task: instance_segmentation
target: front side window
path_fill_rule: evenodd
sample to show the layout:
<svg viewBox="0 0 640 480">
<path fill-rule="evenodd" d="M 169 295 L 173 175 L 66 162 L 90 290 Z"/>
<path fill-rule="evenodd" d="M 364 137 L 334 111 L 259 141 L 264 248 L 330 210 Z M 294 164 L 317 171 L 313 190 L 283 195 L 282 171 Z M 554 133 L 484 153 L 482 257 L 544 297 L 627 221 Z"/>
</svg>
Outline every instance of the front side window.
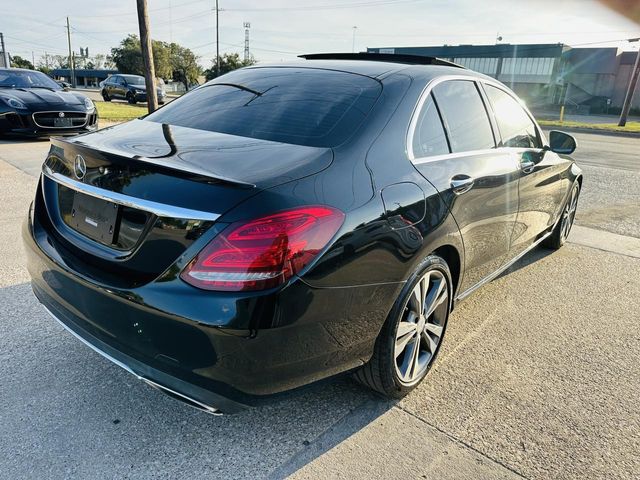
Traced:
<svg viewBox="0 0 640 480">
<path fill-rule="evenodd" d="M 435 98 L 443 118 L 448 135 L 452 153 L 495 148 L 495 143 L 488 115 L 478 89 L 473 81 L 463 80 L 450 80 L 435 86 L 432 92 Z"/>
<path fill-rule="evenodd" d="M 437 108 L 430 94 L 423 106 L 416 123 L 413 135 L 413 154 L 415 158 L 419 158 L 450 153 L 444 129 Z"/>
<path fill-rule="evenodd" d="M 146 117 L 145 121 L 150 121 L 252 138 L 317 147 L 332 147 L 341 144 L 361 125 L 381 93 L 382 88 L 379 82 L 369 77 L 343 72 L 310 68 L 275 67 L 236 70 L 192 91 Z"/>
<path fill-rule="evenodd" d="M 144 77 L 132 75 L 127 75 L 129 76 L 125 76 L 121 77 L 127 84 L 132 85 L 144 85 L 145 81 Z"/>
<path fill-rule="evenodd" d="M 537 135 L 535 125 L 531 119 L 516 99 L 499 88 L 489 85 L 485 85 L 485 90 L 494 110 L 497 124 L 505 147 L 528 148 L 541 148 L 540 142 Z"/>
</svg>

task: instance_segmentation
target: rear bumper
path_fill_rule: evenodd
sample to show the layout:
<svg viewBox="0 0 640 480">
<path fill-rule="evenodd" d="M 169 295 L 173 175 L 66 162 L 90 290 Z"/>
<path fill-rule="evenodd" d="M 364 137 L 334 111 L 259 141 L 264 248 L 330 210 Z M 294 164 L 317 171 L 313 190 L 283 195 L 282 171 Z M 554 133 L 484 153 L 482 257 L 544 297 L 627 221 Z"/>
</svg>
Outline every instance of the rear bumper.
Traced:
<svg viewBox="0 0 640 480">
<path fill-rule="evenodd" d="M 146 365 L 114 349 L 107 344 L 89 334 L 76 325 L 68 314 L 61 310 L 56 309 L 55 302 L 45 300 L 45 294 L 34 287 L 34 293 L 49 314 L 74 336 L 99 354 L 111 361 L 147 384 L 211 414 L 232 413 L 241 410 L 244 406 L 207 390 L 194 386 Z M 56 311 L 50 310 L 47 305 Z"/>
<path fill-rule="evenodd" d="M 46 232 L 32 221 L 31 214 L 23 229 L 29 270 L 35 295 L 51 314 L 69 330 L 100 353 L 143 380 L 180 399 L 213 413 L 231 413 L 262 402 L 265 396 L 291 389 L 360 366 L 370 358 L 375 340 L 388 311 L 386 304 L 393 298 L 397 285 L 328 289 L 315 289 L 298 280 L 284 290 L 256 295 L 207 292 L 193 288 L 180 280 L 154 282 L 128 290 L 115 289 L 77 275 L 55 250 Z"/>
</svg>

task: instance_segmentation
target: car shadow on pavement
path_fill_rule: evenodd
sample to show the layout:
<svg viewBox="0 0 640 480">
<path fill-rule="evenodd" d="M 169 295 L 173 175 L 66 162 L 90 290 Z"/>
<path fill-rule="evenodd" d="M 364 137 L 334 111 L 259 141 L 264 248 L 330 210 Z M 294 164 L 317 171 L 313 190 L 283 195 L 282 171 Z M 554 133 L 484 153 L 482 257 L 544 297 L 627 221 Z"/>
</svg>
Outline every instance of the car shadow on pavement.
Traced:
<svg viewBox="0 0 640 480">
<path fill-rule="evenodd" d="M 211 416 L 174 400 L 147 386 L 80 343 L 49 317 L 32 294 L 30 284 L 24 283 L 0 289 L 0 364 L 2 382 L 0 436 L 0 452 L 8 452 L 13 444 L 22 446 L 12 455 L 1 455 L 0 468 L 9 478 L 40 477 L 124 478 L 179 477 L 189 473 L 191 478 L 284 478 L 363 428 L 394 405 L 383 400 L 345 376 L 322 382 L 281 395 L 259 407 L 235 415 Z"/>
<path fill-rule="evenodd" d="M 554 253 L 556 251 L 540 246 L 535 248 L 529 252 L 499 275 L 493 280 L 496 280 L 507 276 L 521 269 L 533 264 Z"/>
</svg>

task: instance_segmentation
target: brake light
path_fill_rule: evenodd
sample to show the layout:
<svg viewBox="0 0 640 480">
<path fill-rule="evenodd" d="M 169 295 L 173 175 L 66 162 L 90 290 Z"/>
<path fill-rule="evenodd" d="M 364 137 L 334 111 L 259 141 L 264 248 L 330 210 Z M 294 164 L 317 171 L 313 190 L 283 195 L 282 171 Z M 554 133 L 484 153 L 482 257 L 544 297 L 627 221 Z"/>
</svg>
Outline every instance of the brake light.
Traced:
<svg viewBox="0 0 640 480">
<path fill-rule="evenodd" d="M 275 287 L 283 284 L 309 264 L 334 236 L 344 221 L 344 214 L 335 208 L 318 205 L 295 208 L 246 222 L 240 222 L 230 225 L 207 245 L 185 268 L 181 274 L 181 278 L 191 285 L 208 290 L 235 291 L 261 290 Z"/>
</svg>

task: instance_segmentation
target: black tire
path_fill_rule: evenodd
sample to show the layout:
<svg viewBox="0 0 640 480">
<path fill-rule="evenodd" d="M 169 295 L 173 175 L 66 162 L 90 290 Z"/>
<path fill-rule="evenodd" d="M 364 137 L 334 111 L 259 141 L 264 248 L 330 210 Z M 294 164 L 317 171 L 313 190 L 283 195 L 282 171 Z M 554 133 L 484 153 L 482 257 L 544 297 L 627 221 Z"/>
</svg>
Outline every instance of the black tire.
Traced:
<svg viewBox="0 0 640 480">
<path fill-rule="evenodd" d="M 111 99 L 106 91 L 103 90 L 102 93 L 103 100 L 106 102 L 110 102 L 111 100 Z"/>
<path fill-rule="evenodd" d="M 369 362 L 354 373 L 357 381 L 388 398 L 396 399 L 404 397 L 418 385 L 425 378 L 437 356 L 443 339 L 452 303 L 452 282 L 449 267 L 443 259 L 435 255 L 431 255 L 424 259 L 404 286 L 389 315 L 376 341 L 373 355 Z M 405 382 L 401 377 L 397 363 L 397 358 L 395 352 L 399 324 L 405 317 L 414 291 L 421 280 L 431 271 L 437 271 L 445 281 L 447 296 L 429 318 L 434 318 L 438 314 L 438 325 L 442 327 L 441 333 L 436 347 L 418 376 L 409 382 Z"/>
<path fill-rule="evenodd" d="M 134 95 L 130 92 L 128 94 L 127 92 L 126 98 L 128 102 L 128 103 L 133 105 L 136 104 L 136 100 Z"/>
<path fill-rule="evenodd" d="M 576 181 L 575 181 L 563 207 L 561 215 L 551 235 L 545 239 L 542 243 L 543 246 L 550 249 L 556 250 L 560 248 L 565 244 L 571 229 L 574 222 L 576 210 L 580 192 L 580 184 Z"/>
</svg>

